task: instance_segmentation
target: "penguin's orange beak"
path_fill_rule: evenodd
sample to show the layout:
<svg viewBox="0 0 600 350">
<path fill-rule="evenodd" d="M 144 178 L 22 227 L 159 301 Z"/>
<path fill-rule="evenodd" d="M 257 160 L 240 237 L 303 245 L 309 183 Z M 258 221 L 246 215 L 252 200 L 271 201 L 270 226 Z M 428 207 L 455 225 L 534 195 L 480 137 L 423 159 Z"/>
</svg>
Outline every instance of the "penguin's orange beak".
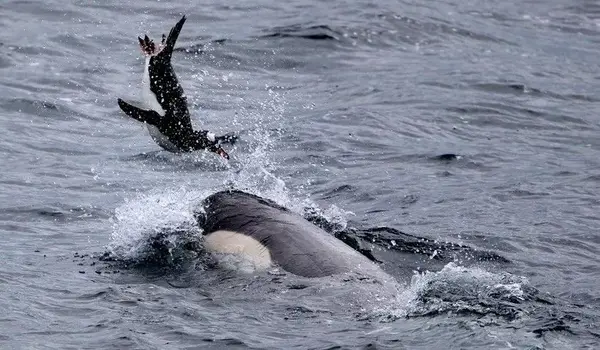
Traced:
<svg viewBox="0 0 600 350">
<path fill-rule="evenodd" d="M 225 150 L 220 147 L 217 148 L 216 153 L 220 155 L 222 157 L 228 160 L 230 159 L 229 155 L 228 154 Z"/>
</svg>

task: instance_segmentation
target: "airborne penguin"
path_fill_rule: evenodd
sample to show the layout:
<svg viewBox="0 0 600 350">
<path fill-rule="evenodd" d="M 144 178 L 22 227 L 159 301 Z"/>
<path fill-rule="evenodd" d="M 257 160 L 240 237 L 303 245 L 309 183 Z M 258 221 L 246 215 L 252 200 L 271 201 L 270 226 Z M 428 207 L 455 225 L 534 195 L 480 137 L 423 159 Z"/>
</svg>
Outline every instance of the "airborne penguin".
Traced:
<svg viewBox="0 0 600 350">
<path fill-rule="evenodd" d="M 137 107 L 118 98 L 118 104 L 122 111 L 136 120 L 146 123 L 150 134 L 154 141 L 165 150 L 176 153 L 187 152 L 204 149 L 214 152 L 229 160 L 229 155 L 220 145 L 225 142 L 234 142 L 236 137 L 230 134 L 218 137 L 206 130 L 194 131 L 192 125 L 186 97 L 183 88 L 179 83 L 171 63 L 172 53 L 179 34 L 186 20 L 185 14 L 172 29 L 167 37 L 163 34 L 161 45 L 157 45 L 146 35 L 143 39 L 138 37 L 140 48 L 146 57 L 142 85 L 142 95 L 146 109 Z"/>
</svg>

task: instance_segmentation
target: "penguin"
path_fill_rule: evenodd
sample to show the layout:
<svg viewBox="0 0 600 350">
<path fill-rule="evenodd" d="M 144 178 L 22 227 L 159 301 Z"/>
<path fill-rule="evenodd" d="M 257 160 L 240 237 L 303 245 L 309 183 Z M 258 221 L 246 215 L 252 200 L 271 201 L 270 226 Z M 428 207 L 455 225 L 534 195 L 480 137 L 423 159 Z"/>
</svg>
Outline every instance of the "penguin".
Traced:
<svg viewBox="0 0 600 350">
<path fill-rule="evenodd" d="M 171 62 L 174 47 L 186 19 L 185 14 L 170 31 L 168 38 L 163 34 L 161 44 L 157 45 L 146 35 L 142 38 L 138 36 L 139 46 L 145 56 L 144 73 L 142 83 L 142 97 L 146 108 L 138 107 L 119 98 L 118 105 L 125 114 L 147 125 L 150 134 L 153 140 L 165 150 L 175 153 L 182 153 L 205 149 L 218 154 L 225 159 L 229 159 L 228 153 L 221 147 L 221 143 L 234 143 L 237 137 L 233 134 L 228 134 L 218 137 L 206 130 L 195 131 L 192 126 L 190 114 L 185 93 L 177 78 Z"/>
</svg>

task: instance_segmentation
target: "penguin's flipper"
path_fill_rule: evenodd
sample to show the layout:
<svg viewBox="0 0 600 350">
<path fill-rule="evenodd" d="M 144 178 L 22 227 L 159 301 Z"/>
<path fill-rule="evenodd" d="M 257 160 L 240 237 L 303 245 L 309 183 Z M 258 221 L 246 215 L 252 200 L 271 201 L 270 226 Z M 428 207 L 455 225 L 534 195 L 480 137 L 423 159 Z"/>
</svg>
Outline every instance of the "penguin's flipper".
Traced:
<svg viewBox="0 0 600 350">
<path fill-rule="evenodd" d="M 147 123 L 153 125 L 157 125 L 160 119 L 160 115 L 156 111 L 150 110 L 145 110 L 132 105 L 122 100 L 123 99 L 118 99 L 118 104 L 122 111 L 129 116 L 141 122 Z"/>
</svg>

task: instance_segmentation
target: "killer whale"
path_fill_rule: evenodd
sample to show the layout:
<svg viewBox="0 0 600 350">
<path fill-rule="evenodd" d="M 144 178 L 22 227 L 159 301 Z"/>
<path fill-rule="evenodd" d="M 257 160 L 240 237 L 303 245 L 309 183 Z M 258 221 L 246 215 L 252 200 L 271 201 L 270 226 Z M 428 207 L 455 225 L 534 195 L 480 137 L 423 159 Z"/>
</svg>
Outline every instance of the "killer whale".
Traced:
<svg viewBox="0 0 600 350">
<path fill-rule="evenodd" d="M 145 105 L 143 109 L 118 98 L 118 105 L 125 114 L 141 122 L 146 123 L 152 139 L 165 150 L 176 153 L 187 152 L 204 149 L 214 152 L 227 159 L 229 155 L 220 145 L 226 142 L 234 142 L 236 137 L 232 134 L 228 134 L 218 137 L 206 130 L 197 131 L 193 130 L 185 93 L 176 76 L 171 61 L 173 50 L 186 18 L 185 14 L 170 31 L 168 38 L 163 34 L 161 45 L 157 45 L 146 35 L 143 39 L 138 37 L 140 48 L 146 57 L 142 85 L 142 97 Z"/>
<path fill-rule="evenodd" d="M 228 190 L 215 193 L 206 198 L 195 211 L 195 216 L 203 232 L 205 249 L 212 253 L 236 254 L 243 257 L 260 269 L 275 265 L 290 273 L 304 277 L 322 277 L 346 273 L 356 273 L 385 280 L 390 278 L 379 266 L 341 241 L 292 211 L 269 200 L 238 190 Z"/>
</svg>

